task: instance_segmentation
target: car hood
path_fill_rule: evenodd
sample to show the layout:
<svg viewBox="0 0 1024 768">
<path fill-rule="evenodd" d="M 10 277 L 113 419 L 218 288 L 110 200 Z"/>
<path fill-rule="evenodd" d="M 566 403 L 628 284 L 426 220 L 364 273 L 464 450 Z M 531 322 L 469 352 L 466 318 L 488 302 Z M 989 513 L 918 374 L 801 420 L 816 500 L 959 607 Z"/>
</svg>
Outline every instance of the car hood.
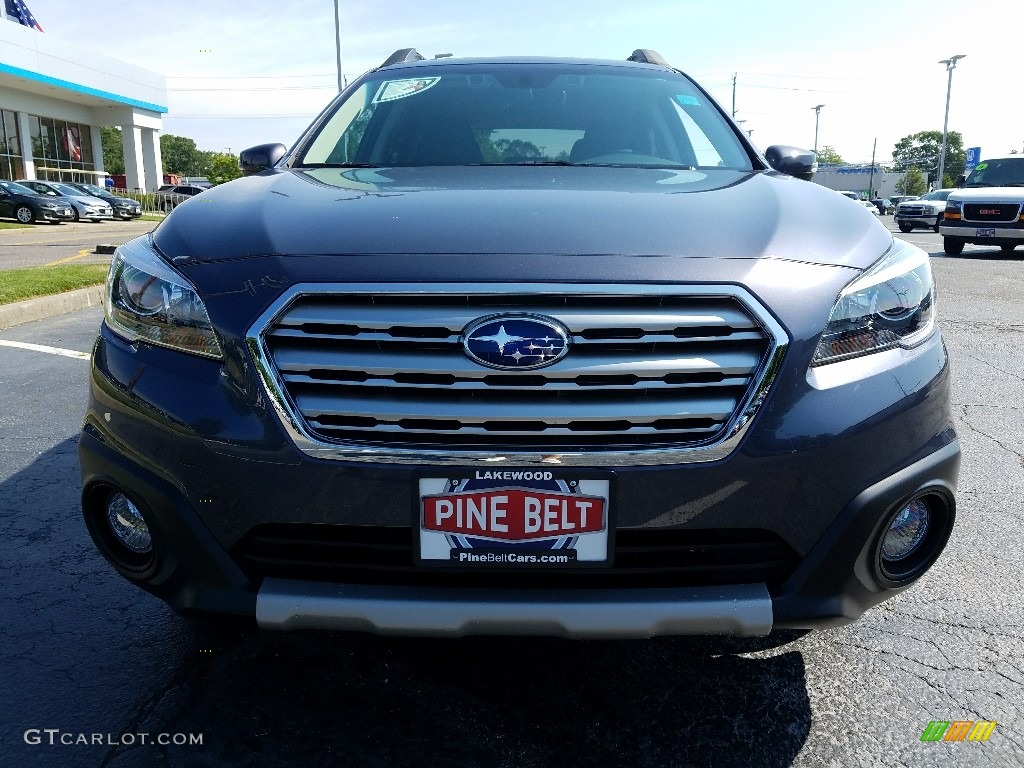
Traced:
<svg viewBox="0 0 1024 768">
<path fill-rule="evenodd" d="M 1009 187 L 991 186 L 989 187 L 961 188 L 950 194 L 950 200 L 965 202 L 1019 203 L 1024 202 L 1024 187 Z"/>
<path fill-rule="evenodd" d="M 154 243 L 164 256 L 182 265 L 258 256 L 381 255 L 412 254 L 506 256 L 521 254 L 575 255 L 666 256 L 712 259 L 775 259 L 860 268 L 873 264 L 891 244 L 891 234 L 867 209 L 820 186 L 773 173 L 720 170 L 701 171 L 594 167 L 481 166 L 452 168 L 328 169 L 270 171 L 216 187 L 180 205 L 154 232 Z"/>
<path fill-rule="evenodd" d="M 900 203 L 899 207 L 921 206 L 933 208 L 937 210 L 942 210 L 946 207 L 946 202 L 942 200 L 933 200 L 915 199 L 906 201 Z"/>
<path fill-rule="evenodd" d="M 19 200 L 27 202 L 32 202 L 39 204 L 48 202 L 67 207 L 72 207 L 72 202 L 71 198 L 63 196 L 39 195 L 32 195 L 19 194 L 15 195 Z"/>
</svg>

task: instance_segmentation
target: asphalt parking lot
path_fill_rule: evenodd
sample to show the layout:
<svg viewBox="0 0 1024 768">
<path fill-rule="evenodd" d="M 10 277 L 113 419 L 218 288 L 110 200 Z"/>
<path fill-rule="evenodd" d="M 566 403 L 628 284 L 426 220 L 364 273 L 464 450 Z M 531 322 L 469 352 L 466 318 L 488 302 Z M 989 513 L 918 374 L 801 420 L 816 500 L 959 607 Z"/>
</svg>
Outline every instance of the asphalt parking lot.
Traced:
<svg viewBox="0 0 1024 768">
<path fill-rule="evenodd" d="M 1024 249 L 1007 258 L 997 249 L 967 248 L 960 258 L 944 258 L 938 234 L 918 230 L 904 237 L 931 252 L 939 293 L 939 316 L 954 370 L 954 408 L 963 454 L 957 525 L 945 555 L 916 586 L 844 628 L 751 641 L 666 638 L 641 642 L 482 638 L 449 641 L 381 638 L 363 635 L 239 633 L 199 630 L 117 576 L 93 548 L 80 517 L 75 447 L 85 396 L 88 351 L 102 312 L 92 309 L 0 331 L 0 597 L 0 700 L 0 764 L 24 766 L 305 765 L 407 766 L 817 766 L 1024 765 L 1024 595 L 1020 588 L 1024 510 L 1024 417 L 1020 395 L 1024 372 L 1024 307 L 1019 298 Z M 919 736 L 931 720 L 987 720 L 999 723 L 988 741 L 923 743 Z M 62 745 L 64 736 L 100 734 L 100 743 Z"/>
<path fill-rule="evenodd" d="M 119 245 L 154 228 L 158 222 L 138 220 L 128 221 L 113 221 L 69 223 L 57 225 L 40 224 L 22 228 L 0 230 L 0 270 L 68 263 L 86 264 L 91 263 L 108 263 L 111 257 L 93 253 L 97 245 Z"/>
</svg>

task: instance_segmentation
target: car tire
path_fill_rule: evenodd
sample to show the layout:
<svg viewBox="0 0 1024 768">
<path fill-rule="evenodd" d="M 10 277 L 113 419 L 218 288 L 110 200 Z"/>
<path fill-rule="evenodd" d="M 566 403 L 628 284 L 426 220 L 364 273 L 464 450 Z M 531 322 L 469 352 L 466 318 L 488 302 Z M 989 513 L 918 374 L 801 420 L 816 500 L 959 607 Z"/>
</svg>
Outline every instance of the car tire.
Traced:
<svg viewBox="0 0 1024 768">
<path fill-rule="evenodd" d="M 76 223 L 80 222 L 80 215 L 77 209 L 73 207 L 72 206 L 73 220 Z"/>
<path fill-rule="evenodd" d="M 29 206 L 23 205 L 17 207 L 14 214 L 17 221 L 23 224 L 30 224 L 35 222 L 35 214 Z"/>
<path fill-rule="evenodd" d="M 951 256 L 957 256 L 962 253 L 966 242 L 962 238 L 949 237 L 943 237 L 943 249 L 946 255 Z"/>
<path fill-rule="evenodd" d="M 940 230 L 940 226 L 943 220 L 943 216 L 940 215 L 937 219 L 935 223 L 932 228 L 935 233 L 938 233 Z"/>
<path fill-rule="evenodd" d="M 1015 243 L 1000 244 L 1000 249 L 1005 253 L 1012 253 L 1016 247 Z"/>
<path fill-rule="evenodd" d="M 899 230 L 903 233 L 909 233 L 913 230 L 913 226 L 909 224 L 904 222 L 898 223 Z"/>
</svg>

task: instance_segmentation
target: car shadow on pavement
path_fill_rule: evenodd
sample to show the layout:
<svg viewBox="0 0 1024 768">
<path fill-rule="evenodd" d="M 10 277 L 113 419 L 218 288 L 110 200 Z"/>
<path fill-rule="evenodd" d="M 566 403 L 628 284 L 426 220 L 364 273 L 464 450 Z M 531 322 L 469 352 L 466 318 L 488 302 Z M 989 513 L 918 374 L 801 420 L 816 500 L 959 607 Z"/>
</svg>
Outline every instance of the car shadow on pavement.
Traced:
<svg viewBox="0 0 1024 768">
<path fill-rule="evenodd" d="M 336 633 L 281 633 L 203 628 L 174 615 L 163 603 L 123 581 L 94 549 L 81 520 L 75 441 L 67 439 L 0 484 L 4 588 L 0 594 L 6 701 L 1 750 L 23 765 L 193 766 L 355 765 L 436 766 L 785 766 L 791 764 L 809 736 L 811 713 L 802 654 L 784 649 L 757 659 L 741 655 L 796 639 L 800 633 L 777 633 L 765 639 L 661 638 L 649 641 L 574 641 L 539 638 L 412 639 Z M 76 734 L 202 734 L 202 745 L 162 746 L 135 742 L 75 747 L 26 745 L 23 734 L 29 728 L 56 728 Z"/>
<path fill-rule="evenodd" d="M 966 250 L 957 256 L 946 256 L 946 258 L 969 260 L 1001 261 L 1005 262 L 1020 261 L 1024 260 L 1024 248 L 1019 248 L 1015 250 L 1007 253 L 997 249 L 975 250 Z"/>
</svg>

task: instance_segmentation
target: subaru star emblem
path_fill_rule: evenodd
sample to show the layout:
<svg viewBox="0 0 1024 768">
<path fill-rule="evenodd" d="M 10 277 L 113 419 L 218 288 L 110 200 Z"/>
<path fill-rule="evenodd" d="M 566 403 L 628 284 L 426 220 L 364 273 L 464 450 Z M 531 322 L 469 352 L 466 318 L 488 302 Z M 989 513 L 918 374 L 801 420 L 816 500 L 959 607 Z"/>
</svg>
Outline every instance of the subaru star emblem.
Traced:
<svg viewBox="0 0 1024 768">
<path fill-rule="evenodd" d="M 502 315 L 482 318 L 467 326 L 462 338 L 465 353 L 474 361 L 488 367 L 509 370 L 528 370 L 550 365 L 559 360 L 569 351 L 569 333 L 561 324 L 550 318 L 526 315 Z"/>
</svg>

